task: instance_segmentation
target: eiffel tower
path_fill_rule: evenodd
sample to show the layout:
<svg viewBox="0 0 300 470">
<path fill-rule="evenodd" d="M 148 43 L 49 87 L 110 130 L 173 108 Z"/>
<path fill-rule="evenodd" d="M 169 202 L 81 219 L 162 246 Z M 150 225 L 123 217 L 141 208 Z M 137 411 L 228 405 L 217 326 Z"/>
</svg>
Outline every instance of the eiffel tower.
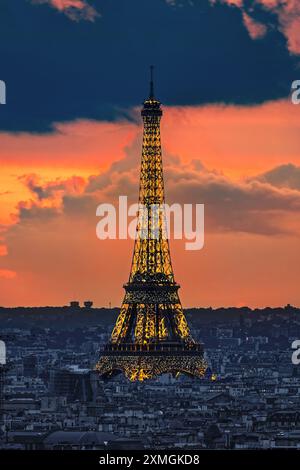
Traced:
<svg viewBox="0 0 300 470">
<path fill-rule="evenodd" d="M 181 304 L 178 293 L 179 286 L 175 281 L 172 267 L 167 234 L 166 217 L 164 209 L 164 188 L 160 128 L 162 113 L 160 101 L 154 97 L 153 68 L 151 66 L 150 95 L 144 102 L 141 113 L 144 125 L 139 197 L 139 207 L 136 237 L 129 281 L 124 285 L 125 296 L 109 342 L 102 351 L 96 369 L 102 377 L 107 378 L 121 372 L 131 381 L 142 381 L 166 373 L 172 373 L 175 377 L 182 373 L 192 376 L 200 377 L 205 374 L 206 364 L 203 358 L 203 347 L 192 338 Z"/>
</svg>

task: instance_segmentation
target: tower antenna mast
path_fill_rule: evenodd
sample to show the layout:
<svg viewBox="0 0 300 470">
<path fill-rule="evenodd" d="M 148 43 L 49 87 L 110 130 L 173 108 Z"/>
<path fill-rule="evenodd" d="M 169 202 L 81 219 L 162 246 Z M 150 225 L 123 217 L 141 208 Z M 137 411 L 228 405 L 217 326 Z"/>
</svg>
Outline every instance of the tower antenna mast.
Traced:
<svg viewBox="0 0 300 470">
<path fill-rule="evenodd" d="M 150 93 L 149 98 L 154 98 L 154 65 L 151 65 L 150 68 Z"/>
</svg>

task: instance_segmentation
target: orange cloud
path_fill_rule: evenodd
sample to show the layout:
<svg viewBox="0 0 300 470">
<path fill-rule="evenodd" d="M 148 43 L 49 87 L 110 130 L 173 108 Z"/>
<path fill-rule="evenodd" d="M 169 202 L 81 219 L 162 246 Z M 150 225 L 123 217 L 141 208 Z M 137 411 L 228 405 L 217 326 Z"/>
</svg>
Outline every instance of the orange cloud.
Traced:
<svg viewBox="0 0 300 470">
<path fill-rule="evenodd" d="M 265 35 L 267 31 L 267 27 L 263 24 L 259 22 L 254 20 L 251 16 L 244 11 L 243 12 L 243 20 L 251 38 L 254 39 L 259 39 L 265 36 Z"/>
<path fill-rule="evenodd" d="M 268 304 L 273 305 L 290 302 L 297 303 L 298 290 L 296 280 L 299 276 L 298 250 L 299 222 L 294 227 L 290 221 L 299 220 L 300 204 L 300 191 L 289 188 L 289 182 L 296 178 L 300 168 L 295 168 L 295 175 L 285 183 L 279 177 L 280 170 L 274 170 L 276 177 L 273 185 L 268 174 L 259 176 L 257 180 L 236 182 L 216 172 L 209 171 L 193 163 L 185 164 L 178 159 L 166 156 L 166 182 L 167 200 L 173 202 L 201 202 L 205 204 L 206 218 L 206 237 L 204 250 L 192 254 L 184 250 L 184 241 L 171 241 L 175 271 L 178 279 L 183 281 L 183 299 L 186 305 L 235 305 L 241 295 L 247 304 L 252 306 Z M 1 261 L 4 270 L 19 273 L 14 282 L 14 291 L 6 286 L 1 295 L 4 302 L 19 304 L 40 304 L 44 303 L 61 304 L 74 297 L 81 299 L 92 298 L 98 305 L 119 304 L 122 296 L 122 283 L 127 279 L 133 245 L 132 240 L 97 240 L 95 232 L 97 220 L 95 213 L 97 205 L 102 202 L 109 202 L 120 194 L 129 194 L 132 200 L 137 199 L 139 154 L 131 153 L 98 176 L 93 176 L 83 189 L 74 192 L 71 185 L 65 183 L 61 204 L 56 207 L 45 205 L 45 198 L 51 201 L 53 197 L 52 189 L 56 184 L 47 183 L 43 186 L 34 179 L 34 186 L 31 177 L 23 180 L 29 186 L 34 199 L 19 204 L 18 221 L 6 230 L 5 239 L 8 249 Z M 284 269 L 285 273 L 284 282 L 281 274 Z"/>
<path fill-rule="evenodd" d="M 16 273 L 13 271 L 5 269 L 0 269 L 0 278 L 8 279 L 12 279 L 16 277 Z"/>
<path fill-rule="evenodd" d="M 4 256 L 7 255 L 7 247 L 4 245 L 0 245 L 0 256 Z"/>
<path fill-rule="evenodd" d="M 82 19 L 84 20 L 93 21 L 100 15 L 93 6 L 92 6 L 85 0 L 32 0 L 32 4 L 42 4 L 46 3 L 61 12 L 65 13 L 71 20 L 78 21 Z"/>
<path fill-rule="evenodd" d="M 112 123 L 88 121 L 77 121 L 72 123 L 58 124 L 54 125 L 54 130 L 52 134 L 39 135 L 27 133 L 12 134 L 8 133 L 0 133 L 0 163 L 1 167 L 0 180 L 0 186 L 2 190 L 0 194 L 0 222 L 9 223 L 18 201 L 27 199 L 32 196 L 20 178 L 25 174 L 38 174 L 40 180 L 44 182 L 58 178 L 67 179 L 77 176 L 87 178 L 92 174 L 106 168 L 115 160 L 121 159 L 124 154 L 124 150 L 130 143 L 137 132 L 137 126 L 127 122 Z"/>
<path fill-rule="evenodd" d="M 238 179 L 245 176 L 255 175 L 286 162 L 300 165 L 300 131 L 299 108 L 288 101 L 276 101 L 257 106 L 233 106 L 213 105 L 201 107 L 193 107 L 171 108 L 166 109 L 162 125 L 163 144 L 165 149 L 169 154 L 178 155 L 186 162 L 193 159 L 200 160 L 207 168 L 216 168 L 231 178 Z"/>
<path fill-rule="evenodd" d="M 299 0 L 252 0 L 248 1 L 242 0 L 211 0 L 211 4 L 220 3 L 225 3 L 230 6 L 234 6 L 241 9 L 244 23 L 250 35 L 254 40 L 263 37 L 267 31 L 267 25 L 257 22 L 249 13 L 255 9 L 258 5 L 277 16 L 279 25 L 279 29 L 285 36 L 287 38 L 289 51 L 294 54 L 300 54 L 300 40 L 299 36 L 300 22 L 300 5 Z"/>
<path fill-rule="evenodd" d="M 9 280 L 10 284 L 0 284 L 1 304 L 18 305 L 64 304 L 74 297 L 82 301 L 90 297 L 98 305 L 119 305 L 123 296 L 122 286 L 128 277 L 133 244 L 132 240 L 97 240 L 95 233 L 96 222 L 95 209 L 99 202 L 103 202 L 99 194 L 64 196 L 63 210 L 40 207 L 37 202 L 20 209 L 19 221 L 6 232 L 6 241 L 9 253 L 1 259 L 1 269 L 17 272 L 17 278 Z M 209 218 L 214 217 L 215 224 L 231 223 L 231 231 L 225 231 L 218 228 L 213 231 L 206 231 L 204 249 L 198 252 L 186 252 L 182 241 L 171 241 L 171 249 L 176 278 L 182 284 L 182 299 L 185 306 L 234 305 L 242 298 L 250 306 L 281 305 L 288 303 L 299 304 L 298 280 L 300 275 L 299 239 L 292 235 L 286 234 L 271 237 L 271 232 L 264 235 L 250 232 L 252 223 L 259 232 L 259 214 L 265 226 L 279 201 L 271 201 L 272 190 L 262 198 L 262 203 L 270 207 L 260 207 L 260 196 L 254 204 L 255 195 L 242 196 L 233 186 L 235 201 L 244 196 L 244 202 L 236 202 L 246 210 L 236 209 L 236 215 L 226 205 L 225 197 L 207 186 L 204 191 L 207 197 L 219 198 L 219 202 L 201 198 L 206 204 L 206 212 Z M 186 195 L 185 187 L 180 183 L 174 184 Z M 169 181 L 166 187 L 167 193 L 174 193 Z M 249 223 L 247 231 L 234 230 Z M 299 219 L 297 212 L 292 212 L 292 217 Z M 281 224 L 285 213 L 284 209 L 281 213 Z M 283 202 L 289 204 L 284 195 Z"/>
</svg>

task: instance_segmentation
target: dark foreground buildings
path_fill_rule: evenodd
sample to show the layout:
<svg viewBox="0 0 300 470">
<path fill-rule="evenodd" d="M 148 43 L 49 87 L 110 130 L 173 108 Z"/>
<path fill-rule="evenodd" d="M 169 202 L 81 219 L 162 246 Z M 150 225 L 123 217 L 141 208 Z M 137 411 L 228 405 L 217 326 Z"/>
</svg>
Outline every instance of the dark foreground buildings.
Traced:
<svg viewBox="0 0 300 470">
<path fill-rule="evenodd" d="M 251 310 L 247 309 L 202 309 L 186 310 L 185 314 L 196 339 L 204 343 L 209 367 L 202 380 L 182 376 L 175 380 L 171 374 L 141 383 L 131 382 L 121 375 L 109 381 L 102 380 L 92 369 L 99 354 L 99 340 L 104 347 L 110 335 L 111 326 L 116 320 L 118 310 L 91 309 L 66 307 L 59 309 L 0 309 L 0 336 L 6 338 L 8 361 L 5 383 L 3 409 L 4 413 L 0 438 L 1 448 L 94 449 L 112 448 L 127 449 L 131 448 L 184 449 L 221 448 L 246 449 L 277 448 L 300 448 L 300 367 L 292 364 L 292 341 L 300 337 L 300 311 L 290 306 L 282 309 Z M 27 358 L 34 355 L 36 359 L 29 368 Z M 61 315 L 55 322 L 56 315 Z"/>
</svg>

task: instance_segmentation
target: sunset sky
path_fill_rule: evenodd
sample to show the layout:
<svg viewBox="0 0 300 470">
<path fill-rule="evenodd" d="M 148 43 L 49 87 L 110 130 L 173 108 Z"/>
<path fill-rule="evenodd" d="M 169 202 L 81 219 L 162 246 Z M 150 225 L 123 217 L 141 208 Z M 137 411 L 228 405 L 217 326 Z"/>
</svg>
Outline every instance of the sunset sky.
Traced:
<svg viewBox="0 0 300 470">
<path fill-rule="evenodd" d="M 133 240 L 100 241 L 96 237 L 96 208 L 100 203 L 117 201 L 119 195 L 127 195 L 132 203 L 137 201 L 142 136 L 141 103 L 148 93 L 149 64 L 155 63 L 155 92 L 163 104 L 162 137 L 167 202 L 205 204 L 205 247 L 197 252 L 184 250 L 185 241 L 171 241 L 171 255 L 183 306 L 277 306 L 289 303 L 300 306 L 300 107 L 291 103 L 291 83 L 300 78 L 300 6 L 297 0 L 95 0 L 8 0 L 0 4 L 0 79 L 7 83 L 7 104 L 0 107 L 0 306 L 65 305 L 71 300 L 93 300 L 96 306 L 120 305 L 123 294 L 122 286 L 128 279 L 133 246 Z"/>
</svg>

